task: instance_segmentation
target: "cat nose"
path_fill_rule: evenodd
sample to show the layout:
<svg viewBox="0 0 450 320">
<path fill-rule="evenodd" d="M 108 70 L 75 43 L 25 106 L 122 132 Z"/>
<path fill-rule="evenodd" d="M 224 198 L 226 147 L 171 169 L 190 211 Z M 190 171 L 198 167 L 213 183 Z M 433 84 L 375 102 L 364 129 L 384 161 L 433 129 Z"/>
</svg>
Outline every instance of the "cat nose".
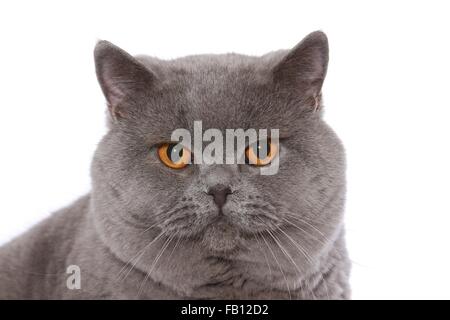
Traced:
<svg viewBox="0 0 450 320">
<path fill-rule="evenodd" d="M 222 208 L 226 201 L 227 196 L 232 193 L 230 187 L 220 184 L 218 184 L 214 186 L 209 188 L 207 194 L 211 195 L 214 197 L 214 201 L 219 208 L 220 209 Z"/>
</svg>

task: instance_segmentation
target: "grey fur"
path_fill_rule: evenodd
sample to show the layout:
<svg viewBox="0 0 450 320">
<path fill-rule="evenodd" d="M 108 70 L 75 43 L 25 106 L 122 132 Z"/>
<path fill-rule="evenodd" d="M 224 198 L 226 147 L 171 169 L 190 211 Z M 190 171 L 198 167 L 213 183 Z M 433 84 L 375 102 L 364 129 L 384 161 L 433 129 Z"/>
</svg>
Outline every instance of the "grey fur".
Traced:
<svg viewBox="0 0 450 320">
<path fill-rule="evenodd" d="M 343 212 L 345 191 L 345 156 L 340 140 L 322 119 L 320 96 L 328 60 L 327 37 L 321 32 L 313 32 L 293 49 L 255 57 L 233 54 L 192 56 L 169 61 L 143 56 L 134 58 L 107 41 L 100 41 L 95 50 L 97 75 L 110 109 L 109 130 L 99 145 L 92 163 L 92 192 L 61 210 L 0 249 L 0 298 L 51 299 L 97 298 L 148 299 L 221 298 L 290 299 L 343 299 L 351 297 L 348 281 L 350 266 L 344 242 Z M 154 145 L 169 140 L 171 132 L 178 127 L 192 129 L 194 120 L 202 120 L 204 128 L 280 128 L 280 171 L 272 176 L 259 175 L 256 169 L 247 165 L 193 165 L 181 170 L 172 170 L 157 161 Z M 219 210 L 206 190 L 218 184 L 227 185 L 231 190 L 223 209 Z M 81 290 L 69 290 L 66 286 L 66 267 L 77 264 L 81 269 Z"/>
</svg>

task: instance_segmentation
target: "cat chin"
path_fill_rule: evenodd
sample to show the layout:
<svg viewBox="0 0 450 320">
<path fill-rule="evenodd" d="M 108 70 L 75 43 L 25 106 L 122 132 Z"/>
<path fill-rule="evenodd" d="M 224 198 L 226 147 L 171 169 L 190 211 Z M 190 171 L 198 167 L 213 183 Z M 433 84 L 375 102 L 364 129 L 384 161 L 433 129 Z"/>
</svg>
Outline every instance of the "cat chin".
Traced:
<svg viewBox="0 0 450 320">
<path fill-rule="evenodd" d="M 239 229 L 231 223 L 225 218 L 220 217 L 212 223 L 206 227 L 202 240 L 203 245 L 209 250 L 216 253 L 224 253 L 228 254 L 237 251 L 239 247 L 241 241 L 241 237 Z"/>
</svg>

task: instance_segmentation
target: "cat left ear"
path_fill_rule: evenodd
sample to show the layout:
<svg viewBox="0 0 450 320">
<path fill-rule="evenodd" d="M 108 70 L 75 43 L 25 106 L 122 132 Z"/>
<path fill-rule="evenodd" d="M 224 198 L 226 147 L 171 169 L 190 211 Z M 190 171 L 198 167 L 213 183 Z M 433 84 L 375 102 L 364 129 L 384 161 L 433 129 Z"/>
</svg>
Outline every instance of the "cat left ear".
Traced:
<svg viewBox="0 0 450 320">
<path fill-rule="evenodd" d="M 283 88 L 296 92 L 303 98 L 301 99 L 312 106 L 315 110 L 319 108 L 320 104 L 321 89 L 325 78 L 328 64 L 328 41 L 326 35 L 320 31 L 316 31 L 305 37 L 299 44 L 289 51 L 285 57 L 273 68 L 273 78 L 275 83 Z"/>
<path fill-rule="evenodd" d="M 125 118 L 133 113 L 132 103 L 136 100 L 137 96 L 149 89 L 154 83 L 155 77 L 153 73 L 128 53 L 118 47 L 107 41 L 102 40 L 98 42 L 95 48 L 94 53 L 95 62 L 97 77 L 108 104 L 109 111 L 114 119 Z"/>
</svg>

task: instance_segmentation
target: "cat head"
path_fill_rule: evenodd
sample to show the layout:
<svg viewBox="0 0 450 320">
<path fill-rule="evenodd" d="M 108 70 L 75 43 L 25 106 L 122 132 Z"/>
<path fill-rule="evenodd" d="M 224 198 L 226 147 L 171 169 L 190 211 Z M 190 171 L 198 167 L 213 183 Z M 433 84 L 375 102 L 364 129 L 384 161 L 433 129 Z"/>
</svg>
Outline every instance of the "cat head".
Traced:
<svg viewBox="0 0 450 320">
<path fill-rule="evenodd" d="M 324 32 L 313 32 L 291 50 L 274 52 L 258 57 L 234 54 L 190 56 L 168 61 L 146 56 L 134 57 L 109 42 L 100 41 L 95 48 L 95 60 L 97 76 L 108 106 L 109 130 L 99 145 L 92 167 L 93 185 L 93 204 L 106 241 L 114 242 L 118 252 L 141 247 L 155 236 L 189 239 L 211 252 L 234 252 L 248 248 L 258 234 L 292 238 L 314 254 L 333 235 L 341 219 L 344 188 L 344 154 L 340 141 L 322 119 L 321 89 L 326 75 L 328 60 L 328 43 Z M 261 176 L 259 167 L 251 164 L 189 164 L 176 168 L 169 167 L 160 156 L 171 155 L 171 133 L 181 127 L 194 135 L 194 121 L 202 121 L 202 130 L 215 129 L 225 134 L 225 129 L 279 129 L 279 139 L 274 156 L 280 162 L 277 174 Z M 186 154 L 194 151 L 185 149 Z M 269 244 L 275 244 L 271 238 Z"/>
</svg>

